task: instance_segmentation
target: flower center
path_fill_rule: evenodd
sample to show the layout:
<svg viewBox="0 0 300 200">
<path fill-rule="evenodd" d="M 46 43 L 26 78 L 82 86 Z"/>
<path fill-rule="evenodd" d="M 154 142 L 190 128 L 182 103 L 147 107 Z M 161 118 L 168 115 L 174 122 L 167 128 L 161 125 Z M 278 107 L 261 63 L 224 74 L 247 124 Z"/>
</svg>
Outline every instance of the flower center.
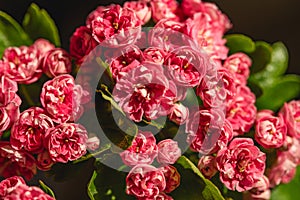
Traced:
<svg viewBox="0 0 300 200">
<path fill-rule="evenodd" d="M 237 167 L 238 165 L 239 172 L 244 172 L 247 167 L 248 163 L 248 161 L 246 160 L 241 160 L 240 162 L 239 160 Z"/>
<path fill-rule="evenodd" d="M 118 30 L 119 26 L 120 25 L 116 22 L 115 22 L 112 24 L 115 30 Z"/>
</svg>

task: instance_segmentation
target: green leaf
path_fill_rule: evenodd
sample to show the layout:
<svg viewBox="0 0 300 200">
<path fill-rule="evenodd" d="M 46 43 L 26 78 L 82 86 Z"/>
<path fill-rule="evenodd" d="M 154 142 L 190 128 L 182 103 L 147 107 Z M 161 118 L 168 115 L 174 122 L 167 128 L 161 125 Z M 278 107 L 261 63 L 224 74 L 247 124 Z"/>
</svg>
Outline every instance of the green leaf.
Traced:
<svg viewBox="0 0 300 200">
<path fill-rule="evenodd" d="M 126 181 L 125 183 L 127 173 L 115 170 L 104 165 L 99 162 L 97 162 L 97 170 L 95 170 L 91 179 L 88 185 L 87 191 L 89 196 L 91 200 L 112 200 L 117 199 L 128 200 L 135 199 L 134 197 L 127 195 L 126 195 L 125 191 L 126 185 Z"/>
<path fill-rule="evenodd" d="M 10 16 L 4 12 L 0 11 L 0 57 L 2 57 L 3 52 L 7 47 L 12 46 L 30 45 L 32 42 L 31 40 L 18 23 Z"/>
<path fill-rule="evenodd" d="M 300 195 L 300 190 L 299 192 L 300 184 L 300 166 L 297 167 L 297 172 L 294 178 L 290 183 L 286 184 L 281 184 L 272 190 L 271 196 L 271 200 L 292 200 L 299 199 Z"/>
<path fill-rule="evenodd" d="M 175 165 L 181 176 L 181 182 L 179 187 L 171 193 L 171 196 L 175 199 L 191 199 L 204 200 L 208 199 L 213 200 L 224 200 L 224 199 L 219 190 L 212 182 L 205 178 L 204 177 L 199 170 L 189 159 L 184 156 L 181 156 Z"/>
<path fill-rule="evenodd" d="M 51 42 L 57 46 L 60 46 L 60 39 L 59 35 L 58 30 L 53 20 L 49 15 L 46 10 L 42 9 L 41 9 L 34 3 L 32 3 L 28 9 L 27 12 L 24 17 L 23 21 L 23 25 L 24 29 L 33 40 L 35 40 L 39 38 L 43 38 L 47 39 Z"/>
<path fill-rule="evenodd" d="M 251 79 L 253 79 L 257 81 L 264 82 L 272 77 L 277 77 L 282 75 L 285 73 L 288 66 L 288 52 L 284 44 L 280 42 L 279 42 L 272 44 L 272 50 L 273 48 L 271 55 L 271 59 L 270 61 L 265 68 L 265 69 L 255 74 L 251 74 Z"/>
<path fill-rule="evenodd" d="M 39 181 L 40 187 L 44 192 L 48 194 L 54 198 L 55 198 L 55 195 L 53 191 L 51 191 L 53 190 L 49 188 L 45 183 L 40 180 Z"/>
<path fill-rule="evenodd" d="M 270 109 L 275 111 L 279 109 L 283 104 L 285 102 L 289 101 L 294 98 L 298 96 L 300 93 L 300 76 L 296 75 L 286 75 L 286 76 L 275 78 L 270 85 L 263 86 L 263 95 L 257 99 L 256 104 L 257 108 L 260 109 Z"/>
<path fill-rule="evenodd" d="M 271 58 L 272 49 L 271 45 L 263 41 L 259 41 L 255 42 L 255 51 L 249 54 L 252 60 L 252 65 L 250 69 L 252 74 L 256 73 L 266 68 L 267 64 L 270 62 Z"/>
<path fill-rule="evenodd" d="M 227 39 L 226 46 L 229 47 L 229 54 L 231 54 L 239 52 L 250 53 L 254 51 L 255 49 L 255 44 L 250 37 L 240 34 L 230 34 L 225 36 L 226 41 Z"/>
</svg>

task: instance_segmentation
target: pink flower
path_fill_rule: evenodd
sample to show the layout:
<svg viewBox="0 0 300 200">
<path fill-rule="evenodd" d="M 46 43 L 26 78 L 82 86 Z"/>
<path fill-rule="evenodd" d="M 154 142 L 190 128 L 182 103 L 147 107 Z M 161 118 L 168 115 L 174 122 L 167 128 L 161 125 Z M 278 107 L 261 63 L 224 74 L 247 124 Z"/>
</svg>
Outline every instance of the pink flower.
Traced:
<svg viewBox="0 0 300 200">
<path fill-rule="evenodd" d="M 178 3 L 174 0 L 153 0 L 149 3 L 151 3 L 152 13 L 152 17 L 155 23 L 162 19 L 171 19 L 177 21 L 179 21 L 179 16 L 176 15 L 176 14 L 178 7 Z"/>
<path fill-rule="evenodd" d="M 300 149 L 300 140 L 296 138 L 288 136 L 287 136 L 285 141 L 283 145 L 282 151 L 288 154 L 290 154 L 289 158 L 292 158 L 292 161 L 295 163 L 300 164 L 300 153 L 299 155 Z M 281 151 L 280 149 L 279 154 Z"/>
<path fill-rule="evenodd" d="M 139 132 L 136 136 L 132 142 L 131 146 L 126 150 L 121 153 L 120 154 L 121 157 L 124 163 L 125 164 L 129 166 L 134 166 L 138 164 L 151 164 L 154 160 L 158 153 L 158 148 L 156 144 L 156 140 L 152 133 L 150 132 L 143 132 L 139 131 Z"/>
<path fill-rule="evenodd" d="M 172 106 L 171 111 L 169 115 L 169 119 L 175 123 L 179 125 L 184 124 L 186 121 L 189 115 L 189 109 L 180 103 L 175 103 L 173 107 Z"/>
<path fill-rule="evenodd" d="M 288 129 L 288 135 L 300 139 L 300 100 L 294 100 L 284 104 L 279 113 L 279 115 L 282 115 L 284 119 Z"/>
<path fill-rule="evenodd" d="M 67 74 L 71 72 L 72 70 L 72 66 L 71 59 L 68 53 L 64 50 L 59 48 L 55 48 L 55 49 L 50 50 L 46 53 L 45 54 L 41 62 L 42 67 L 43 71 L 48 77 L 52 78 L 59 75 L 63 74 Z"/>
<path fill-rule="evenodd" d="M 6 76 L 15 81 L 19 83 L 25 84 L 29 84 L 34 82 L 38 80 L 42 74 L 42 69 L 41 71 L 40 64 L 39 51 L 34 47 L 20 46 L 22 47 L 10 47 L 5 50 L 3 54 L 3 59 L 4 61 L 9 63 L 9 67 L 5 72 Z"/>
<path fill-rule="evenodd" d="M 168 53 L 163 50 L 159 48 L 154 47 L 150 47 L 148 48 L 143 51 L 143 56 L 144 54 L 145 61 L 150 62 L 156 63 L 159 64 L 163 64 L 167 55 L 167 54 Z"/>
<path fill-rule="evenodd" d="M 5 199 L 8 200 L 20 200 L 30 199 L 34 200 L 38 199 L 45 200 L 55 200 L 55 199 L 44 192 L 44 191 L 37 187 L 33 186 L 30 187 L 25 184 L 21 184 L 14 190 L 12 192 L 5 196 Z"/>
<path fill-rule="evenodd" d="M 198 96 L 200 96 L 203 101 L 203 102 L 206 107 L 220 107 L 221 105 L 225 105 L 230 104 L 230 103 L 235 96 L 236 94 L 236 85 L 234 79 L 234 75 L 226 69 L 224 68 L 219 68 L 216 73 L 216 76 L 207 76 L 203 78 L 201 83 L 197 88 L 196 92 Z"/>
<path fill-rule="evenodd" d="M 252 189 L 255 185 L 263 176 L 265 168 L 266 155 L 262 152 L 254 144 L 253 140 L 250 138 L 234 138 L 231 142 L 227 148 L 224 148 L 219 151 L 216 158 L 217 167 L 220 172 L 220 178 L 224 185 L 231 190 L 236 190 L 240 192 Z"/>
<path fill-rule="evenodd" d="M 191 26 L 191 37 L 198 42 L 199 46 L 203 48 L 203 50 L 207 52 L 213 59 L 218 60 L 223 60 L 227 58 L 228 50 L 228 49 L 225 45 L 226 41 L 223 37 L 223 30 L 219 27 L 214 26 L 214 21 L 209 14 L 205 13 L 194 13 L 193 18 L 189 18 L 186 22 L 186 23 L 190 28 Z"/>
<path fill-rule="evenodd" d="M 210 155 L 206 155 L 208 156 L 202 156 L 199 160 L 198 164 L 198 168 L 200 171 L 205 177 L 205 178 L 210 179 L 215 175 L 218 171 L 216 164 L 215 157 Z"/>
<path fill-rule="evenodd" d="M 99 6 L 88 15 L 86 20 L 86 24 L 89 29 L 91 25 L 93 20 L 97 18 L 97 17 L 102 15 L 103 11 L 104 11 L 110 8 L 111 7 L 116 6 L 113 4 L 111 4 L 107 6 Z"/>
<path fill-rule="evenodd" d="M 166 187 L 164 191 L 166 193 L 170 193 L 176 189 L 180 184 L 180 175 L 176 168 L 173 166 L 171 165 L 167 165 L 161 168 L 165 177 L 166 183 Z"/>
<path fill-rule="evenodd" d="M 261 117 L 256 121 L 255 132 L 255 140 L 261 145 L 265 148 L 278 148 L 282 146 L 286 138 L 286 134 L 287 130 L 286 125 L 282 118 L 283 117 L 268 116 L 266 115 Z"/>
<path fill-rule="evenodd" d="M 137 17 L 134 11 L 128 8 L 123 8 L 118 5 L 113 5 L 107 9 L 103 10 L 101 14 L 92 21 L 91 24 L 92 35 L 95 40 L 105 46 L 114 47 L 126 46 L 126 45 L 134 43 L 137 39 L 140 34 L 141 29 L 140 26 L 140 21 Z"/>
<path fill-rule="evenodd" d="M 285 184 L 290 182 L 294 177 L 296 173 L 296 169 L 297 165 L 298 164 L 294 163 L 293 157 L 287 152 L 279 152 L 277 155 L 277 160 L 267 172 L 267 175 L 269 179 L 270 183 L 270 187 L 272 188 L 279 184 L 283 183 Z"/>
<path fill-rule="evenodd" d="M 70 121 L 72 121 L 80 116 L 83 111 L 82 103 L 84 95 L 84 92 L 81 86 L 74 83 L 74 78 L 68 74 L 60 75 L 55 77 L 51 80 L 47 81 L 43 86 L 40 96 L 41 103 L 44 108 L 51 117 L 54 122 L 59 123 Z"/>
<path fill-rule="evenodd" d="M 113 93 L 114 98 L 119 104 L 119 105 L 128 116 L 133 120 L 137 122 L 141 121 L 143 116 L 148 120 L 156 119 L 160 116 L 169 114 L 171 108 L 177 92 L 176 86 L 172 84 L 164 75 L 161 67 L 155 64 L 146 63 L 133 69 L 128 73 L 122 77 L 123 78 L 116 83 Z"/>
<path fill-rule="evenodd" d="M 91 136 L 93 137 L 89 137 L 86 144 L 88 150 L 93 151 L 94 151 L 99 148 L 100 144 L 100 139 L 96 136 Z"/>
<path fill-rule="evenodd" d="M 137 18 L 141 21 L 141 25 L 143 25 L 147 23 L 151 18 L 151 8 L 147 6 L 147 4 L 146 2 L 138 1 L 127 1 L 129 2 L 125 2 L 123 7 L 125 8 L 129 8 L 133 10 L 136 14 Z"/>
<path fill-rule="evenodd" d="M 207 66 L 210 63 L 207 63 L 207 59 L 206 55 L 200 52 L 197 52 L 190 48 L 184 47 L 171 52 L 165 61 L 165 65 L 166 71 L 170 78 L 177 84 L 181 86 L 188 87 L 193 87 L 199 85 L 201 80 L 204 76 L 206 72 Z"/>
<path fill-rule="evenodd" d="M 70 123 L 63 123 L 47 130 L 45 137 L 45 145 L 47 148 L 51 159 L 55 162 L 59 162 L 66 163 L 69 161 L 73 161 L 77 159 L 86 154 L 86 143 L 88 138 L 87 133 L 84 127 L 78 124 Z"/>
<path fill-rule="evenodd" d="M 267 117 L 271 117 L 275 115 L 273 111 L 272 110 L 264 109 L 265 110 L 260 110 L 258 113 L 257 111 L 256 120 L 260 120 L 260 118 Z"/>
<path fill-rule="evenodd" d="M 113 78 L 118 80 L 133 69 L 139 66 L 142 62 L 144 60 L 142 51 L 136 46 L 132 45 L 131 46 L 123 48 L 117 49 L 119 50 L 114 50 L 114 54 L 112 57 L 110 64 L 110 69 L 112 73 Z"/>
<path fill-rule="evenodd" d="M 241 135 L 249 131 L 253 125 L 254 124 L 257 110 L 255 106 L 255 102 L 256 98 L 255 96 L 247 86 L 238 85 L 236 95 L 232 101 L 227 107 L 227 111 L 226 118 L 231 124 L 234 131 L 234 135 Z"/>
<path fill-rule="evenodd" d="M 223 67 L 224 67 L 229 70 L 229 71 L 235 75 L 235 79 L 236 84 L 241 84 L 246 85 L 248 77 L 249 77 L 250 71 L 249 69 L 252 63 L 251 59 L 245 54 L 243 53 L 236 53 L 234 54 L 233 54 L 226 59 L 223 65 Z"/>
<path fill-rule="evenodd" d="M 55 46 L 47 40 L 42 38 L 38 39 L 34 42 L 32 46 L 37 49 L 41 57 L 43 57 L 45 54 L 46 53 L 51 50 L 55 48 Z"/>
<path fill-rule="evenodd" d="M 156 197 L 160 195 L 159 194 L 165 190 L 166 186 L 166 182 L 165 177 L 162 171 L 163 170 L 158 169 L 153 166 L 145 164 L 140 164 L 132 168 L 126 178 L 126 192 L 128 195 L 132 195 L 138 198 L 139 199 L 156 199 Z"/>
<path fill-rule="evenodd" d="M 50 170 L 53 164 L 55 164 L 55 162 L 51 159 L 48 151 L 46 150 L 42 152 L 37 155 L 37 167 L 39 170 L 46 171 Z"/>
<path fill-rule="evenodd" d="M 80 26 L 82 27 L 77 28 L 73 34 L 70 40 L 70 54 L 76 61 L 76 63 L 80 65 L 84 60 L 87 55 L 96 47 L 98 43 L 93 39 L 91 30 L 88 28 L 84 26 Z"/>
<path fill-rule="evenodd" d="M 6 178 L 17 175 L 21 175 L 27 179 L 28 180 L 30 180 L 36 173 L 36 162 L 33 156 L 27 152 L 23 150 L 17 150 L 13 149 L 9 143 L 10 142 L 0 141 L 0 175 L 5 178 Z"/>
<path fill-rule="evenodd" d="M 202 4 L 201 0 L 183 0 L 181 4 L 181 6 L 183 10 L 183 12 L 186 16 L 191 17 L 196 13 L 201 11 L 201 4 Z"/>
<path fill-rule="evenodd" d="M 166 139 L 161 141 L 157 144 L 158 148 L 158 151 L 157 160 L 159 163 L 164 165 L 169 164 L 174 164 L 181 155 L 181 150 L 178 145 L 178 142 L 171 139 Z"/>
<path fill-rule="evenodd" d="M 10 177 L 1 181 L 0 184 L 0 195 L 1 199 L 5 197 L 10 193 L 14 191 L 17 187 L 23 184 L 26 184 L 23 178 L 19 176 L 14 176 Z"/>
<path fill-rule="evenodd" d="M 19 96 L 16 93 L 18 89 L 17 83 L 16 82 L 11 80 L 5 76 L 0 76 L 0 136 L 1 136 L 3 132 L 11 127 L 14 122 L 18 119 L 20 113 L 19 108 L 21 104 L 21 100 Z"/>
<path fill-rule="evenodd" d="M 39 153 L 43 151 L 44 147 L 43 143 L 45 134 L 48 129 L 54 126 L 53 122 L 50 117 L 46 115 L 45 111 L 41 108 L 37 107 L 31 107 L 21 113 L 19 118 L 14 124 L 11 130 L 10 142 L 13 148 L 19 150 L 23 148 L 27 151 L 34 153 Z"/>
<path fill-rule="evenodd" d="M 269 188 L 269 179 L 265 176 L 264 176 L 257 182 L 256 182 L 255 186 L 249 192 L 249 198 L 245 198 L 247 199 L 252 200 L 269 200 L 271 196 L 271 192 Z"/>
<path fill-rule="evenodd" d="M 210 153 L 214 153 L 223 148 L 227 146 L 228 142 L 232 139 L 233 135 L 232 127 L 228 121 L 224 119 L 224 115 L 221 111 L 217 110 L 211 110 L 201 109 L 192 113 L 191 113 L 187 121 L 186 130 L 188 134 L 187 141 L 190 145 L 190 148 L 195 151 L 205 154 Z"/>
</svg>

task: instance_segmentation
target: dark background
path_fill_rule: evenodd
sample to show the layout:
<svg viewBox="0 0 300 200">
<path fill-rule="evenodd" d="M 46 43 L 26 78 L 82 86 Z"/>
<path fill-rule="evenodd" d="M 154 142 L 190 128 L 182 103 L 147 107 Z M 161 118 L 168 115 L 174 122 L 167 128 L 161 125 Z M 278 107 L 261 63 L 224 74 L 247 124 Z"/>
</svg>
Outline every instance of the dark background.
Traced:
<svg viewBox="0 0 300 200">
<path fill-rule="evenodd" d="M 233 29 L 228 33 L 240 33 L 245 34 L 251 37 L 255 40 L 263 40 L 272 43 L 278 41 L 282 41 L 288 48 L 290 55 L 290 59 L 288 73 L 295 73 L 300 74 L 300 10 L 300 0 L 214 0 L 223 12 L 227 14 L 233 23 Z M 21 22 L 26 11 L 31 2 L 35 2 L 42 8 L 47 10 L 57 24 L 61 38 L 63 48 L 69 49 L 69 38 L 77 27 L 84 24 L 88 14 L 99 5 L 107 5 L 111 3 L 120 3 L 125 2 L 120 0 L 109 1 L 89 0 L 75 0 L 71 1 L 55 0 L 37 0 L 33 1 L 27 0 L 0 0 L 0 10 L 4 11 L 14 17 L 17 21 Z M 64 182 L 58 181 L 54 182 L 49 179 L 41 178 L 55 190 L 58 200 L 83 200 L 88 198 L 85 192 L 86 185 L 92 173 L 92 162 L 88 162 L 80 165 L 80 171 L 76 173 L 66 166 L 62 171 L 66 176 L 72 174 L 68 178 L 60 177 L 68 181 Z"/>
</svg>

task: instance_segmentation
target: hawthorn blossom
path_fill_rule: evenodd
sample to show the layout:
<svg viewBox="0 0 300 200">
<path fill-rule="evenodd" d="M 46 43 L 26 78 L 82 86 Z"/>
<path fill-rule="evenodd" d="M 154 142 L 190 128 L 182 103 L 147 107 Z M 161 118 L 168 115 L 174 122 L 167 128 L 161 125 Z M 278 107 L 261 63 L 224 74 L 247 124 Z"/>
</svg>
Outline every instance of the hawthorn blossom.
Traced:
<svg viewBox="0 0 300 200">
<path fill-rule="evenodd" d="M 300 139 L 300 100 L 294 100 L 284 104 L 279 113 L 279 115 L 282 115 L 283 119 L 284 119 L 288 129 L 288 135 Z"/>
<path fill-rule="evenodd" d="M 133 10 L 136 14 L 137 18 L 141 21 L 141 25 L 143 25 L 147 23 L 151 18 L 151 7 L 148 6 L 146 2 L 140 1 L 128 1 L 126 2 L 125 2 L 123 7 L 125 8 L 129 8 Z"/>
<path fill-rule="evenodd" d="M 154 21 L 154 22 L 158 22 L 163 19 L 171 19 L 177 21 L 181 20 L 180 19 L 180 16 L 177 15 L 178 9 L 178 3 L 175 1 L 177 0 L 154 0 L 150 1 L 152 12 L 152 17 Z"/>
<path fill-rule="evenodd" d="M 171 111 L 169 115 L 169 119 L 175 123 L 179 125 L 184 124 L 186 121 L 189 115 L 189 109 L 182 104 L 180 103 L 175 103 L 173 107 L 172 106 Z"/>
<path fill-rule="evenodd" d="M 19 186 L 23 184 L 26 184 L 24 179 L 22 177 L 18 176 L 13 176 L 8 178 L 7 178 L 1 181 L 0 184 L 0 195 L 1 199 L 8 195 L 8 194 L 12 192 Z"/>
<path fill-rule="evenodd" d="M 76 160 L 82 156 L 86 154 L 86 144 L 88 137 L 86 129 L 82 126 L 78 124 L 70 123 L 62 123 L 54 127 L 50 128 L 46 133 L 45 138 L 45 145 L 48 150 L 49 155 L 51 159 L 55 162 L 67 163 L 68 161 L 72 161 Z"/>
<path fill-rule="evenodd" d="M 205 178 L 209 179 L 213 177 L 218 171 L 216 164 L 215 157 L 210 155 L 206 155 L 208 156 L 203 156 L 199 159 L 198 164 L 197 166 L 200 171 L 205 177 Z"/>
<path fill-rule="evenodd" d="M 155 47 L 150 47 L 148 48 L 143 51 L 143 56 L 144 54 L 145 61 L 150 62 L 156 63 L 159 64 L 163 64 L 165 61 L 166 55 L 167 57 L 167 52 L 166 52 L 163 50 L 159 48 Z"/>
<path fill-rule="evenodd" d="M 39 51 L 34 47 L 20 46 L 22 47 L 8 47 L 3 53 L 3 61 L 9 63 L 8 67 L 5 71 L 6 76 L 12 80 L 13 80 L 19 83 L 26 84 L 30 84 L 38 80 L 42 74 L 42 70 L 40 67 L 40 60 Z"/>
<path fill-rule="evenodd" d="M 139 199 L 156 199 L 156 197 L 160 195 L 160 193 L 164 191 L 166 187 L 166 180 L 163 171 L 160 169 L 158 169 L 153 166 L 145 164 L 138 164 L 130 170 L 130 171 L 126 178 L 126 192 L 128 195 L 132 195 Z"/>
<path fill-rule="evenodd" d="M 174 164 L 181 155 L 181 150 L 178 145 L 178 142 L 171 139 L 166 139 L 161 141 L 157 144 L 158 150 L 157 161 L 161 164 Z"/>
<path fill-rule="evenodd" d="M 265 168 L 266 155 L 262 152 L 261 152 L 257 146 L 255 146 L 253 140 L 250 138 L 234 138 L 229 145 L 229 146 L 222 149 L 218 152 L 216 159 L 217 167 L 220 172 L 220 179 L 227 188 L 231 190 L 236 190 L 240 192 L 252 189 L 255 185 L 263 176 Z"/>
<path fill-rule="evenodd" d="M 55 163 L 51 158 L 48 151 L 46 150 L 44 150 L 44 151 L 38 154 L 37 157 L 37 167 L 39 170 L 46 171 L 50 170 L 53 164 L 55 164 Z"/>
<path fill-rule="evenodd" d="M 19 118 L 14 124 L 11 130 L 10 140 L 12 147 L 18 150 L 23 149 L 29 152 L 34 153 L 41 153 L 44 149 L 44 139 L 47 129 L 54 127 L 54 123 L 50 117 L 46 115 L 44 109 L 37 107 L 32 107 L 26 110 L 21 113 Z"/>
<path fill-rule="evenodd" d="M 32 46 L 33 47 L 37 49 L 39 53 L 39 54 L 42 58 L 45 54 L 46 53 L 51 50 L 55 48 L 54 44 L 51 43 L 47 40 L 43 38 L 38 38 L 40 39 L 35 40 Z"/>
<path fill-rule="evenodd" d="M 134 166 L 138 164 L 151 164 L 157 156 L 158 154 L 158 147 L 156 144 L 156 140 L 152 133 L 150 132 L 145 132 L 139 131 L 139 132 L 136 136 L 132 142 L 131 146 L 120 154 L 121 158 L 124 163 L 125 164 L 129 166 Z"/>
<path fill-rule="evenodd" d="M 255 134 L 254 136 L 256 141 L 265 148 L 277 148 L 281 147 L 284 143 L 286 138 L 286 134 L 287 130 L 285 122 L 284 122 L 282 117 L 277 117 L 270 115 L 264 115 L 266 116 L 262 116 L 257 120 L 256 121 L 255 130 Z"/>
<path fill-rule="evenodd" d="M 176 168 L 174 166 L 170 165 L 167 165 L 161 168 L 165 177 L 166 183 L 166 188 L 164 190 L 165 193 L 170 193 L 176 189 L 180 184 L 180 175 Z"/>
<path fill-rule="evenodd" d="M 249 192 L 249 197 L 245 199 L 254 200 L 269 200 L 271 196 L 271 192 L 269 188 L 269 179 L 265 176 L 263 176 L 255 185 Z"/>
</svg>

